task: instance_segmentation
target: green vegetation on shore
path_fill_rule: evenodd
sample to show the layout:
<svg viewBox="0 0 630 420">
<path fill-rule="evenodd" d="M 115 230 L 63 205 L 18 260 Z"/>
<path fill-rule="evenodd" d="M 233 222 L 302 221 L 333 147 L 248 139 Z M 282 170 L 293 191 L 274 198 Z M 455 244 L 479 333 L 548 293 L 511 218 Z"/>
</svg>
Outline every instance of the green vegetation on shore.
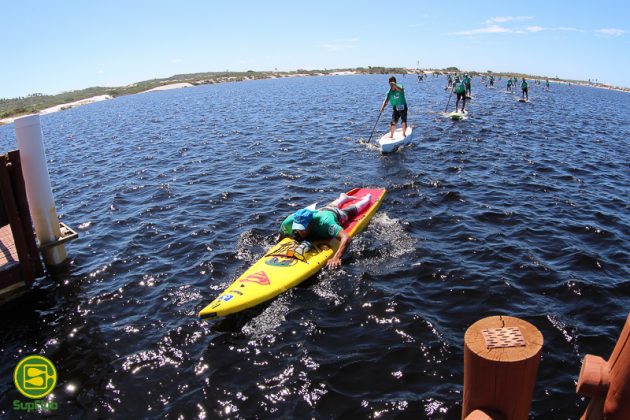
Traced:
<svg viewBox="0 0 630 420">
<path fill-rule="evenodd" d="M 189 83 L 193 85 L 197 85 L 258 79 L 265 79 L 275 77 L 289 77 L 297 75 L 324 75 L 339 72 L 350 71 L 361 74 L 395 74 L 408 73 L 410 69 L 401 68 L 375 67 L 364 68 L 335 69 L 317 70 L 306 70 L 300 69 L 290 72 L 267 71 L 263 72 L 256 71 L 238 72 L 212 72 L 175 75 L 167 78 L 149 80 L 119 87 L 93 87 L 80 90 L 65 92 L 55 95 L 49 95 L 37 93 L 25 97 L 5 99 L 0 99 L 0 119 L 35 113 L 47 108 L 101 95 L 109 95 L 113 97 L 143 92 L 161 86 L 178 83 Z M 489 71 L 487 73 L 469 72 L 474 76 L 485 74 L 506 77 L 515 76 L 519 78 L 524 77 L 528 79 L 545 79 L 545 77 L 534 76 L 517 73 L 497 73 Z M 425 71 L 441 72 L 460 71 L 453 66 L 446 69 L 425 69 Z M 549 78 L 550 81 L 559 81 L 580 84 L 587 84 L 583 81 L 573 80 L 562 80 L 558 78 Z"/>
<path fill-rule="evenodd" d="M 109 95 L 113 97 L 143 92 L 161 86 L 178 83 L 189 83 L 193 85 L 198 85 L 258 79 L 266 79 L 274 77 L 288 77 L 296 75 L 316 75 L 329 74 L 341 71 L 354 71 L 358 73 L 370 73 L 381 74 L 406 72 L 401 68 L 369 67 L 367 68 L 323 70 L 306 70 L 300 69 L 290 72 L 267 71 L 263 72 L 254 71 L 238 72 L 211 72 L 175 75 L 167 78 L 149 80 L 118 87 L 92 87 L 80 90 L 65 92 L 55 95 L 50 95 L 38 93 L 25 97 L 5 99 L 0 98 L 0 119 L 35 113 L 44 109 L 102 95 Z"/>
</svg>

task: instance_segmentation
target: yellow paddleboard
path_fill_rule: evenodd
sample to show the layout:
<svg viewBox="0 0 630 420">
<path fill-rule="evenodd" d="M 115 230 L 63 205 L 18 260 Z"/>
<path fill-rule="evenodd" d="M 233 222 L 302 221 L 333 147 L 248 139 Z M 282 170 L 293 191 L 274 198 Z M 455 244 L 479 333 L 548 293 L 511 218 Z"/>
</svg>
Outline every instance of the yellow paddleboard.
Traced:
<svg viewBox="0 0 630 420">
<path fill-rule="evenodd" d="M 313 248 L 301 256 L 293 255 L 292 251 L 297 244 L 293 239 L 285 238 L 273 247 L 214 300 L 199 312 L 199 318 L 208 319 L 229 315 L 257 305 L 270 299 L 291 288 L 310 277 L 322 269 L 338 248 L 340 241 L 333 239 L 313 242 Z M 344 203 L 342 208 L 351 205 L 367 194 L 371 194 L 372 198 L 368 206 L 343 228 L 351 238 L 365 228 L 379 207 L 386 193 L 385 189 L 361 189 L 352 189 L 348 194 L 358 199 Z"/>
</svg>

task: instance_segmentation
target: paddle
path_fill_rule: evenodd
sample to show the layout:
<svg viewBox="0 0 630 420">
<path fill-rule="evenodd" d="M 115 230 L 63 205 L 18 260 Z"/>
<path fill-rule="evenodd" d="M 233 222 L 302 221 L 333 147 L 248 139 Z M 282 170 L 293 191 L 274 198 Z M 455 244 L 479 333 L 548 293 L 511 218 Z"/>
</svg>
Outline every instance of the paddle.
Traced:
<svg viewBox="0 0 630 420">
<path fill-rule="evenodd" d="M 444 112 L 447 112 L 448 107 L 450 103 L 451 97 L 453 92 L 453 88 L 452 87 L 450 94 L 449 93 L 449 98 Z"/>
<path fill-rule="evenodd" d="M 380 110 L 375 124 L 369 137 L 368 142 L 369 144 L 370 142 L 374 132 L 379 120 L 382 113 L 384 109 L 385 101 L 386 103 L 387 97 L 383 102 L 383 103 Z"/>
</svg>

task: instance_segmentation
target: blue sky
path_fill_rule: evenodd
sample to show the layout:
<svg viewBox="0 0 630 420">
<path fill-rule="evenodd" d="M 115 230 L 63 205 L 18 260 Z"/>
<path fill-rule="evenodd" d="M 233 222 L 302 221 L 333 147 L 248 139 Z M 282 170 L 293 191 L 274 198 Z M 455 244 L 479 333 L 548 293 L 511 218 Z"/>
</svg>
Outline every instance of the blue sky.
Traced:
<svg viewBox="0 0 630 420">
<path fill-rule="evenodd" d="M 456 67 L 469 70 L 510 71 L 578 79 L 597 79 L 603 82 L 630 87 L 630 7 L 622 1 L 491 1 L 407 2 L 323 0 L 306 2 L 288 1 L 214 1 L 114 0 L 100 2 L 60 0 L 56 1 L 4 2 L 0 8 L 0 37 L 2 44 L 0 70 L 0 98 L 15 97 L 38 92 L 50 94 L 93 86 L 119 86 L 148 79 L 166 77 L 176 74 L 208 71 L 283 70 L 378 66 L 415 67 Z"/>
</svg>

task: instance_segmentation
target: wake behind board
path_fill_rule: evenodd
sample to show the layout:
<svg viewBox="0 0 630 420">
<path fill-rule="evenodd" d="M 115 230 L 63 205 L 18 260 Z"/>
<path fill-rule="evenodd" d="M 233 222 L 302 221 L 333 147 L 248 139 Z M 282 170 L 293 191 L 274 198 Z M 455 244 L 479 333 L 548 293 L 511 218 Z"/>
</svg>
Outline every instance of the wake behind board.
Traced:
<svg viewBox="0 0 630 420">
<path fill-rule="evenodd" d="M 313 248 L 305 253 L 303 258 L 291 253 L 297 244 L 293 239 L 284 238 L 239 277 L 216 298 L 199 312 L 199 317 L 203 319 L 210 319 L 229 315 L 255 306 L 272 298 L 293 287 L 320 271 L 337 250 L 340 242 L 336 239 L 313 241 Z M 378 209 L 386 193 L 386 189 L 373 189 L 357 188 L 346 193 L 357 198 L 343 204 L 342 209 L 355 203 L 367 194 L 373 195 L 369 204 L 365 209 L 346 224 L 343 229 L 352 238 L 364 229 Z"/>
<path fill-rule="evenodd" d="M 411 142 L 413 130 L 411 126 L 408 126 L 404 136 L 401 128 L 395 130 L 393 138 L 391 138 L 389 132 L 383 135 L 378 141 L 380 146 L 383 153 L 387 153 L 395 151 L 399 147 Z"/>
</svg>

